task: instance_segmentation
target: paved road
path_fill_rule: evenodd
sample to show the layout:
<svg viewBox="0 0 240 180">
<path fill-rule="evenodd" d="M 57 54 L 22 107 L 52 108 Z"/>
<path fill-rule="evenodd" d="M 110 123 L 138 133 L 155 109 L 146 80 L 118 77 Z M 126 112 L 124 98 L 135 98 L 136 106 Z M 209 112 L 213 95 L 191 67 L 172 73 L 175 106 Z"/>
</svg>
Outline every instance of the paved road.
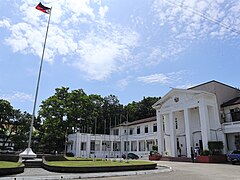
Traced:
<svg viewBox="0 0 240 180">
<path fill-rule="evenodd" d="M 70 180 L 77 179 L 83 179 L 107 177 L 114 177 L 118 176 L 125 177 L 125 180 L 134 175 L 138 175 L 160 173 L 172 170 L 168 167 L 158 165 L 157 169 L 151 170 L 135 171 L 119 172 L 115 172 L 95 173 L 60 173 L 50 172 L 45 170 L 41 168 L 26 168 L 24 169 L 24 173 L 4 177 L 0 177 L 0 180 L 51 180 L 66 179 Z"/>
<path fill-rule="evenodd" d="M 26 168 L 24 173 L 7 177 L 0 177 L 0 180 L 37 180 L 64 179 L 83 179 L 87 178 L 89 180 L 124 180 L 128 179 L 133 180 L 240 180 L 240 165 L 222 164 L 209 164 L 191 163 L 177 162 L 159 161 L 157 165 L 162 165 L 172 167 L 172 170 L 168 170 L 170 169 L 165 167 L 160 167 L 156 170 L 145 171 L 125 172 L 102 173 L 76 174 L 57 173 L 49 172 L 40 168 Z"/>
<path fill-rule="evenodd" d="M 240 180 L 240 165 L 222 164 L 205 164 L 195 163 L 173 162 L 161 161 L 157 163 L 160 164 L 172 167 L 173 171 L 169 172 L 165 172 L 156 174 L 151 174 L 135 176 L 123 177 L 117 177 L 101 178 L 97 180 L 124 180 L 128 179 L 133 180 Z M 92 180 L 94 179 L 90 179 L 88 180 Z"/>
</svg>

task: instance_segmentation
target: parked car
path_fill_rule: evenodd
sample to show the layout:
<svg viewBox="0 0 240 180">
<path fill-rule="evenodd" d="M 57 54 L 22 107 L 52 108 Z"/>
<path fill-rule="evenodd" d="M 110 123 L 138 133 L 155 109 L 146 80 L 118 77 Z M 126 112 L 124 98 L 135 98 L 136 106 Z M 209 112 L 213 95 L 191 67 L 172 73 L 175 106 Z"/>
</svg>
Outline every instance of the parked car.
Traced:
<svg viewBox="0 0 240 180">
<path fill-rule="evenodd" d="M 139 159 L 139 156 L 133 153 L 128 153 L 126 157 L 126 154 L 123 154 L 122 157 L 124 159 L 126 159 L 127 156 L 129 160 L 130 159 Z"/>
<path fill-rule="evenodd" d="M 14 154 L 15 152 L 13 147 L 5 147 L 1 149 L 0 153 L 3 154 Z"/>
<path fill-rule="evenodd" d="M 240 150 L 234 150 L 233 152 L 227 155 L 228 161 L 229 161 L 233 164 L 237 163 L 235 162 L 240 162 Z"/>
</svg>

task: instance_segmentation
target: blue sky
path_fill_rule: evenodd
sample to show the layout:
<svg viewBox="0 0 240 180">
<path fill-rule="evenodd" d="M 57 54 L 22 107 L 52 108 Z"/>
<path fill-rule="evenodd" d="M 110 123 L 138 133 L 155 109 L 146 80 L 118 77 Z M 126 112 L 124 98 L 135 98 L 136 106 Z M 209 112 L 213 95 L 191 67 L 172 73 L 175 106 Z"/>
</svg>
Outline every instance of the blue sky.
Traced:
<svg viewBox="0 0 240 180">
<path fill-rule="evenodd" d="M 45 99 L 54 94 L 56 88 L 63 86 L 68 87 L 72 90 L 82 88 L 88 94 L 98 94 L 105 96 L 112 94 L 116 95 L 122 104 L 140 100 L 145 96 L 162 96 L 169 91 L 170 87 L 181 88 L 186 88 L 212 80 L 216 80 L 235 87 L 239 87 L 240 45 L 240 0 L 173 0 L 78 0 L 45 0 L 41 2 L 46 6 L 53 7 L 41 79 L 37 106 Z M 47 23 L 48 15 L 35 9 L 39 1 L 33 0 L 1 0 L 0 17 L 0 98 L 9 100 L 14 107 L 31 113 L 33 106 L 33 102 L 40 60 Z"/>
</svg>

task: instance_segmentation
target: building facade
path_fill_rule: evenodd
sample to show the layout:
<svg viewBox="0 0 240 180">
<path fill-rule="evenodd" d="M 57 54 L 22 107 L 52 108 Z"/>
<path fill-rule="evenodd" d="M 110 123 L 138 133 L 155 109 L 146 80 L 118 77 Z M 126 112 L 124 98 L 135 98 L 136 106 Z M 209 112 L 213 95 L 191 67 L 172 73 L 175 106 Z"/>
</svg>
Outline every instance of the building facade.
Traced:
<svg viewBox="0 0 240 180">
<path fill-rule="evenodd" d="M 82 157 L 92 157 L 107 158 L 122 157 L 122 155 L 131 152 L 136 154 L 141 157 L 148 156 L 150 151 L 152 151 L 153 145 L 157 145 L 157 124 L 156 117 L 152 117 L 136 121 L 124 123 L 112 128 L 110 134 L 110 135 L 99 134 L 93 135 L 95 134 L 90 134 L 80 133 L 70 134 L 68 137 L 68 142 L 66 148 L 67 152 L 72 152 L 75 156 Z"/>
<path fill-rule="evenodd" d="M 215 81 L 211 81 L 188 89 L 172 89 L 152 106 L 156 111 L 156 117 L 152 117 L 132 122 L 124 123 L 112 128 L 110 135 L 98 135 L 80 133 L 70 134 L 68 137 L 67 151 L 74 153 L 75 156 L 88 157 L 119 157 L 129 152 L 133 152 L 141 157 L 148 156 L 149 152 L 153 150 L 153 145 L 158 145 L 158 152 L 164 156 L 169 156 L 176 157 L 183 156 L 190 157 L 194 149 L 201 151 L 208 149 L 208 141 L 222 141 L 224 145 L 223 153 L 236 149 L 240 149 L 240 90 L 225 84 Z"/>
<path fill-rule="evenodd" d="M 236 142 L 233 137 L 237 139 L 240 131 L 239 124 L 237 123 L 240 119 L 233 123 L 231 118 L 227 118 L 229 122 L 222 121 L 223 113 L 228 113 L 229 106 L 223 104 L 234 98 L 240 97 L 240 90 L 216 81 L 211 81 L 188 89 L 173 89 L 152 106 L 156 109 L 158 129 L 158 149 L 161 154 L 175 157 L 182 156 L 190 157 L 193 150 L 197 148 L 201 151 L 208 149 L 208 141 L 222 141 L 224 145 L 224 153 L 230 150 L 237 149 L 234 145 Z"/>
</svg>

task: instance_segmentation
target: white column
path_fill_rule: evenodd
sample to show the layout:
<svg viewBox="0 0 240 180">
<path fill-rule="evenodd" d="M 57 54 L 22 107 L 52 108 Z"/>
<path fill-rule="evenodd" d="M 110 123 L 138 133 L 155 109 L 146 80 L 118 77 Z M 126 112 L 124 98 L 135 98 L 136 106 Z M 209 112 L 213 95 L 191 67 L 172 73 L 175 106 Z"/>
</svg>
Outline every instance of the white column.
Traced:
<svg viewBox="0 0 240 180">
<path fill-rule="evenodd" d="M 75 156 L 79 156 L 79 134 L 77 131 L 75 135 L 76 135 L 76 137 L 75 142 L 76 140 L 75 145 Z"/>
<path fill-rule="evenodd" d="M 171 156 L 173 157 L 177 157 L 176 146 L 176 134 L 175 125 L 175 121 L 173 117 L 173 112 L 171 112 L 169 113 L 170 127 L 170 137 L 171 143 L 170 141 L 171 145 Z"/>
<path fill-rule="evenodd" d="M 161 115 L 159 110 L 157 110 L 157 131 L 158 147 L 158 151 L 162 156 L 164 153 L 164 142 L 163 144 L 164 140 L 163 127 L 162 128 L 163 124 L 163 120 L 162 122 L 163 118 L 163 115 Z"/>
<path fill-rule="evenodd" d="M 136 143 L 137 141 L 137 152 L 139 152 L 139 141 L 137 139 Z"/>
<path fill-rule="evenodd" d="M 90 146 L 91 140 L 91 136 L 92 135 L 88 134 L 86 136 L 86 157 L 90 157 L 90 153 L 91 151 Z"/>
<path fill-rule="evenodd" d="M 80 139 L 79 142 L 79 155 L 81 158 L 82 154 L 82 149 L 81 151 L 82 147 L 81 148 L 82 144 L 82 135 L 83 134 L 79 133 L 80 138 L 78 139 Z"/>
<path fill-rule="evenodd" d="M 205 100 L 202 100 L 199 107 L 200 117 L 201 131 L 203 146 L 203 150 L 206 149 L 208 149 L 208 141 L 210 140 L 210 136 L 209 115 L 207 106 L 204 101 Z"/>
<path fill-rule="evenodd" d="M 101 136 L 100 143 L 100 152 L 99 153 L 101 157 L 103 157 L 102 144 L 102 138 Z"/>
<path fill-rule="evenodd" d="M 131 142 L 132 141 L 128 141 L 129 143 L 129 147 L 128 152 L 131 152 L 132 151 Z"/>
<path fill-rule="evenodd" d="M 120 150 L 121 155 L 125 153 L 124 148 L 124 143 L 125 141 L 123 137 L 121 135 L 120 138 L 121 139 L 120 141 L 121 145 L 120 143 L 121 148 L 120 146 L 121 149 Z"/>
<path fill-rule="evenodd" d="M 184 118 L 185 122 L 184 120 L 185 126 L 186 141 L 187 151 L 187 157 L 191 157 L 191 134 L 190 127 L 189 114 L 190 116 L 189 111 L 189 109 L 184 109 Z"/>
</svg>

